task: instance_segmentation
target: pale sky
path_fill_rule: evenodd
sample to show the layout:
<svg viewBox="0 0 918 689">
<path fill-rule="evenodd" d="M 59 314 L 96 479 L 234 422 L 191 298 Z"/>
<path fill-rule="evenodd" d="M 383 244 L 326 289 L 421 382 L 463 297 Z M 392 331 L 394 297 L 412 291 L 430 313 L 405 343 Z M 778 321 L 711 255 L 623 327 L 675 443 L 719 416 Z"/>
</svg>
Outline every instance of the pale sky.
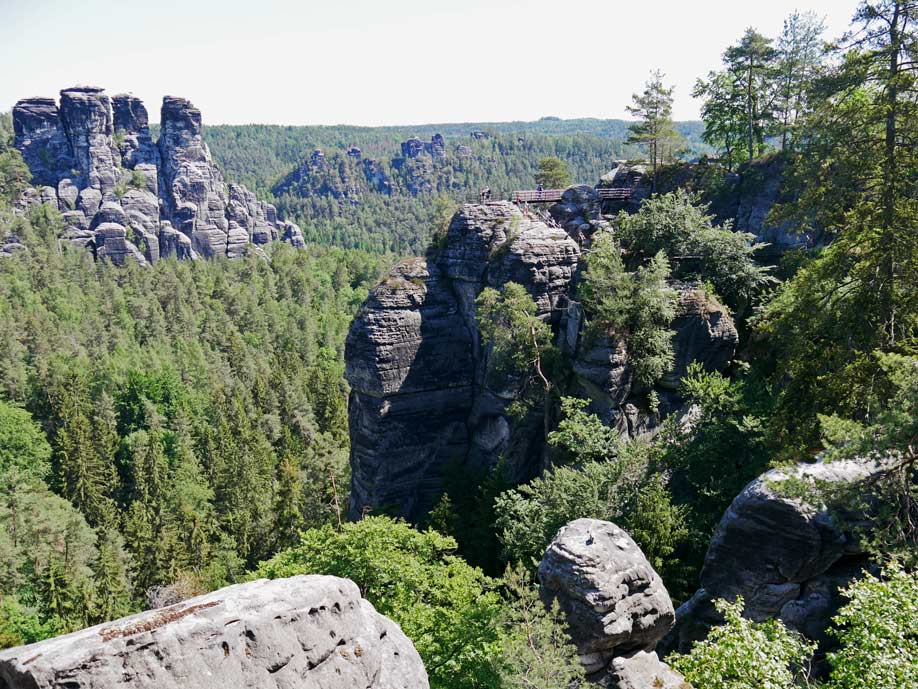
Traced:
<svg viewBox="0 0 918 689">
<path fill-rule="evenodd" d="M 784 17 L 795 9 L 813 10 L 826 18 L 830 38 L 845 31 L 858 0 L 84 0 L 0 0 L 0 111 L 8 111 L 19 97 L 56 96 L 61 89 L 78 83 L 104 86 L 110 94 L 129 91 L 143 99 L 156 122 L 163 94 L 187 97 L 202 110 L 205 124 L 336 124 L 377 125 L 483 121 L 533 120 L 543 116 L 618 118 L 653 68 L 662 69 L 675 87 L 675 119 L 697 119 L 699 106 L 689 95 L 696 78 L 719 66 L 721 52 L 750 26 L 771 37 L 780 31 Z"/>
</svg>

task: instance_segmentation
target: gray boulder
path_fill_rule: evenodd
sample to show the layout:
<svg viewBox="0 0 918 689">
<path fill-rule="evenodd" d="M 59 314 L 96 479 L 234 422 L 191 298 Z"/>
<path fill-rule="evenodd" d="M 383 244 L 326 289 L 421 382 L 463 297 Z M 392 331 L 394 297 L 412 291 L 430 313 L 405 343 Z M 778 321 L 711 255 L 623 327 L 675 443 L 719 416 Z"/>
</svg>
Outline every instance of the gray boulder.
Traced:
<svg viewBox="0 0 918 689">
<path fill-rule="evenodd" d="M 112 689 L 120 687 L 159 689 L 292 689 L 296 687 L 322 687 L 326 689 L 427 689 L 428 678 L 416 649 L 396 624 L 376 612 L 351 581 L 335 577 L 312 575 L 271 581 L 261 580 L 232 586 L 171 606 L 150 611 L 49 640 L 0 652 L 0 685 L 8 689 Z"/>
<path fill-rule="evenodd" d="M 837 591 L 852 581 L 871 563 L 848 524 L 855 524 L 863 515 L 848 515 L 841 522 L 817 496 L 816 486 L 853 486 L 869 480 L 884 470 L 885 462 L 871 460 L 848 460 L 802 464 L 786 469 L 773 469 L 751 482 L 735 499 L 724 515 L 709 546 L 701 576 L 701 588 L 677 611 L 678 625 L 662 647 L 686 651 L 694 640 L 704 637 L 710 627 L 721 620 L 713 606 L 714 599 L 744 597 L 746 616 L 757 621 L 776 617 L 813 640 L 827 641 L 825 631 L 842 601 Z M 811 490 L 800 491 L 800 486 L 809 486 Z"/>
<path fill-rule="evenodd" d="M 557 600 L 567 619 L 569 630 L 589 679 L 605 686 L 621 689 L 679 686 L 683 679 L 657 658 L 654 648 L 672 627 L 675 617 L 672 603 L 660 577 L 628 534 L 612 523 L 593 519 L 578 519 L 561 528 L 547 549 L 538 569 L 541 596 L 546 603 Z M 665 683 L 653 684 L 657 676 Z"/>
<path fill-rule="evenodd" d="M 608 668 L 607 686 L 617 689 L 693 689 L 681 674 L 662 662 L 656 652 L 651 652 L 640 650 L 626 656 L 621 656 L 613 658 Z"/>
</svg>

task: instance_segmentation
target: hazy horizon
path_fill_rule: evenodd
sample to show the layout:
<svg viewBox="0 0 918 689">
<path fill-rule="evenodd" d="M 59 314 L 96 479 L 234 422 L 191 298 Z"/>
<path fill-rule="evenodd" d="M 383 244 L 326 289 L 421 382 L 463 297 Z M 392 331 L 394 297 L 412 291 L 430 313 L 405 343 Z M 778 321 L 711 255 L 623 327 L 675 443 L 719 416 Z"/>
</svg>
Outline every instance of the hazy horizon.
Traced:
<svg viewBox="0 0 918 689">
<path fill-rule="evenodd" d="M 60 0 L 0 0 L 0 55 L 8 68 L 0 88 L 0 111 L 8 111 L 21 97 L 58 95 L 60 90 L 80 83 L 101 86 L 110 94 L 128 91 L 143 99 L 155 123 L 163 95 L 188 97 L 202 112 L 205 124 L 267 124 L 297 126 L 411 126 L 473 122 L 530 122 L 549 115 L 561 118 L 630 119 L 625 109 L 652 69 L 661 68 L 674 86 L 674 119 L 698 120 L 698 103 L 689 96 L 695 79 L 720 66 L 720 53 L 750 25 L 770 37 L 779 33 L 784 18 L 794 9 L 814 11 L 826 18 L 827 38 L 838 36 L 847 26 L 858 0 L 779 0 L 754 6 L 725 0 L 701 0 L 691 5 L 666 1 L 654 6 L 652 27 L 642 7 L 587 0 L 575 10 L 561 11 L 545 0 L 469 0 L 433 4 L 412 0 L 397 0 L 385 6 L 365 0 L 346 0 L 332 5 L 264 0 L 255 7 L 240 0 L 164 0 L 154 8 L 131 0 L 115 5 L 89 0 L 77 5 Z M 653 29 L 653 47 L 644 37 Z"/>
</svg>

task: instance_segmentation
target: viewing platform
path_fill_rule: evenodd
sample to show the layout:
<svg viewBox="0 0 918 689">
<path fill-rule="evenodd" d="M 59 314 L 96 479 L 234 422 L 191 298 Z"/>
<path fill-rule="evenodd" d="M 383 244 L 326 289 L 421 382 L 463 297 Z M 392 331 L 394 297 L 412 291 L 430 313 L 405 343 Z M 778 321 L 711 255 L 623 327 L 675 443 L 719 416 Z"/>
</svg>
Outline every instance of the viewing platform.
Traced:
<svg viewBox="0 0 918 689">
<path fill-rule="evenodd" d="M 566 189 L 545 189 L 541 190 L 521 190 L 513 191 L 509 199 L 515 203 L 555 203 L 560 201 Z M 611 200 L 626 201 L 630 199 L 633 193 L 633 189 L 629 187 L 600 188 L 596 189 L 600 199 L 605 200 Z"/>
</svg>

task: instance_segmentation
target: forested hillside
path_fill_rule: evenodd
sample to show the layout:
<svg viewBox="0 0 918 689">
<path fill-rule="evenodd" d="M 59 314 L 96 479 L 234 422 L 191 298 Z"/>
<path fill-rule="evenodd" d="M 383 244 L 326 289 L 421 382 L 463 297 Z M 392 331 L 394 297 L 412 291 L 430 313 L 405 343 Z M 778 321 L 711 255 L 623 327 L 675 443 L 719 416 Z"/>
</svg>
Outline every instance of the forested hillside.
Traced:
<svg viewBox="0 0 918 689">
<path fill-rule="evenodd" d="M 750 28 L 724 49 L 721 67 L 697 80 L 704 123 L 676 126 L 666 76 L 655 71 L 630 106 L 636 123 L 588 120 L 386 128 L 225 126 L 205 131 L 228 178 L 247 183 L 301 223 L 305 243 L 266 242 L 206 257 L 190 253 L 117 263 L 104 250 L 109 215 L 130 193 L 129 149 L 115 127 L 80 128 L 86 185 L 31 183 L 55 164 L 0 119 L 0 648 L 29 643 L 150 608 L 155 612 L 40 647 L 0 652 L 0 686 L 90 686 L 100 665 L 129 685 L 182 687 L 226 677 L 224 689 L 237 689 L 255 666 L 265 686 L 296 686 L 317 677 L 331 689 L 354 686 L 345 671 L 374 662 L 361 684 L 466 689 L 721 689 L 915 689 L 918 685 L 918 23 L 916 0 L 863 0 L 847 34 L 828 42 L 819 16 L 795 11 L 774 38 Z M 213 185 L 171 214 L 179 227 L 210 230 L 228 248 L 229 227 L 243 238 L 241 190 L 232 199 L 202 146 L 150 172 L 157 181 L 172 164 L 181 191 Z M 568 188 L 547 219 L 521 203 L 459 203 L 489 185 L 495 194 L 536 183 L 594 182 L 618 157 L 641 158 L 605 181 L 623 196 L 604 200 L 597 188 Z M 423 667 L 410 677 L 390 677 L 396 654 L 377 650 L 389 631 L 370 622 L 341 639 L 329 621 L 368 609 L 359 596 L 403 629 Z M 256 594 L 296 575 L 344 576 L 360 588 L 347 606 L 329 601 L 351 584 L 313 577 L 291 581 L 323 593 L 314 607 Z M 85 188 L 100 201 L 82 244 L 64 231 Z M 174 138 L 199 144 L 200 113 L 184 100 Z M 694 165 L 681 160 L 679 131 L 717 154 Z M 153 217 L 122 210 L 124 223 L 166 222 L 151 190 Z M 243 582 L 211 600 L 169 607 L 200 593 Z M 322 632 L 314 646 L 290 631 L 296 621 Z M 209 630 L 199 645 L 172 634 L 180 626 Z M 762 236 L 785 239 L 763 260 Z M 62 149 L 72 121 L 47 140 Z M 92 155 L 110 160 L 103 176 Z M 29 99 L 49 113 L 51 99 Z M 741 218 L 762 235 L 737 229 Z"/>
<path fill-rule="evenodd" d="M 280 213 L 303 227 L 306 240 L 322 244 L 400 253 L 421 253 L 429 240 L 440 209 L 452 203 L 478 200 L 479 190 L 489 186 L 495 197 L 507 196 L 513 189 L 532 188 L 540 159 L 554 157 L 566 164 L 575 183 L 595 184 L 599 177 L 614 167 L 614 160 L 641 156 L 640 147 L 628 142 L 628 123 L 622 120 L 565 120 L 546 118 L 535 122 L 475 123 L 375 128 L 350 127 L 208 126 L 205 136 L 217 160 L 230 178 L 243 183 L 277 205 Z M 442 157 L 423 155 L 404 164 L 400 144 L 414 136 L 427 141 L 439 133 L 446 143 Z M 701 123 L 688 122 L 677 125 L 685 137 L 684 156 L 691 157 L 712 150 L 700 139 Z M 366 184 L 361 162 L 373 161 L 372 176 L 385 184 Z M 314 149 L 322 151 L 322 164 L 315 164 Z M 354 147 L 360 150 L 355 160 Z"/>
</svg>

